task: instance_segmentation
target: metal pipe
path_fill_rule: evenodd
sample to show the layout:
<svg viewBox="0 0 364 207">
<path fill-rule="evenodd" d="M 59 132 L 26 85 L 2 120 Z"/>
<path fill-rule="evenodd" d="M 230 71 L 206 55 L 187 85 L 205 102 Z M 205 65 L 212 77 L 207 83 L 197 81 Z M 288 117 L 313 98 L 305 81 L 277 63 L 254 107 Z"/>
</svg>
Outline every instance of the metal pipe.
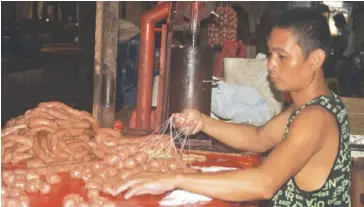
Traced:
<svg viewBox="0 0 364 207">
<path fill-rule="evenodd" d="M 171 57 L 173 60 L 170 64 L 170 69 L 169 100 L 170 113 L 179 113 L 186 108 L 194 108 L 209 116 L 211 107 L 212 73 L 213 63 L 211 60 L 213 57 L 213 50 L 208 47 L 191 47 L 193 46 L 182 47 L 174 46 L 171 51 Z"/>
<path fill-rule="evenodd" d="M 166 84 L 165 73 L 165 60 L 166 54 L 167 34 L 167 25 L 165 24 L 162 25 L 161 42 L 161 47 L 160 62 L 159 79 L 158 86 L 158 90 L 157 105 L 156 126 L 161 126 L 162 122 L 163 101 L 165 96 L 164 92 L 165 82 Z"/>
<path fill-rule="evenodd" d="M 93 116 L 99 120 L 102 127 L 113 127 L 115 112 L 115 103 L 116 81 L 116 66 L 117 52 L 119 17 L 119 2 L 97 2 L 96 22 L 95 39 L 95 48 L 94 88 L 93 111 Z"/>
<path fill-rule="evenodd" d="M 193 2 L 191 5 L 191 15 L 190 26 L 190 30 L 192 37 L 192 46 L 194 47 L 198 45 L 198 41 L 200 29 L 200 2 Z"/>
<path fill-rule="evenodd" d="M 165 122 L 169 117 L 169 97 L 170 73 L 170 66 L 171 54 L 172 36 L 172 32 L 169 32 L 167 28 L 166 46 L 165 59 L 165 67 L 164 71 L 165 81 L 163 91 L 163 99 L 161 107 L 162 109 L 161 122 Z"/>
<path fill-rule="evenodd" d="M 171 3 L 169 2 L 165 2 L 160 4 L 156 7 L 150 10 L 142 16 L 141 20 L 140 45 L 140 49 L 138 75 L 138 90 L 137 97 L 138 95 L 136 114 L 136 120 L 137 128 L 143 130 L 149 130 L 150 128 L 151 115 L 152 83 L 153 69 L 154 57 L 155 41 L 154 43 L 155 36 L 154 31 L 156 23 L 161 20 L 168 17 Z"/>
</svg>

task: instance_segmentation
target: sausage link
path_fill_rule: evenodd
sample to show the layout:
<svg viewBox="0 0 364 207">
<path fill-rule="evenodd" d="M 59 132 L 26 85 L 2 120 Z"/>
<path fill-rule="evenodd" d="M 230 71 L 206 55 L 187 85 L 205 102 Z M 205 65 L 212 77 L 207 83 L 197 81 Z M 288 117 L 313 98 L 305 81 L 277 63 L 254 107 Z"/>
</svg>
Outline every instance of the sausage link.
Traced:
<svg viewBox="0 0 364 207">
<path fill-rule="evenodd" d="M 41 147 L 46 153 L 48 155 L 50 155 L 50 150 L 48 146 L 48 140 L 47 136 L 42 136 L 38 138 L 39 142 L 39 143 Z"/>
<path fill-rule="evenodd" d="M 89 156 L 90 152 L 89 154 L 89 150 L 84 150 L 82 151 L 83 150 L 80 151 L 75 153 L 75 156 L 77 160 L 84 159 L 88 156 Z"/>
<path fill-rule="evenodd" d="M 18 117 L 15 121 L 13 125 L 14 126 L 22 125 L 26 124 L 26 120 L 24 115 L 22 115 Z"/>
<path fill-rule="evenodd" d="M 88 130 L 83 128 L 79 128 L 77 127 L 75 128 L 68 128 L 68 129 L 70 132 L 72 136 L 79 136 L 84 135 L 86 134 Z"/>
<path fill-rule="evenodd" d="M 25 135 L 26 136 L 32 136 L 36 135 L 37 132 L 41 131 L 45 131 L 50 133 L 54 133 L 56 130 L 57 129 L 47 126 L 41 126 L 39 127 L 33 128 L 28 130 Z"/>
<path fill-rule="evenodd" d="M 92 116 L 92 115 L 85 111 L 80 111 L 79 113 L 81 114 L 79 114 L 81 117 L 81 119 L 84 119 L 90 122 L 91 124 L 92 129 L 95 131 L 97 131 L 100 127 L 99 123 L 96 118 Z"/>
<path fill-rule="evenodd" d="M 55 155 L 57 157 L 63 159 L 67 159 L 67 160 L 71 158 L 65 153 L 63 151 L 59 145 L 59 143 L 58 145 L 59 140 L 57 136 L 53 135 L 49 140 L 50 140 L 49 146 L 50 144 L 50 149 L 51 153 Z"/>
<path fill-rule="evenodd" d="M 42 131 L 37 133 L 37 137 L 36 135 L 33 139 L 33 150 L 34 152 L 43 162 L 48 163 L 54 160 L 42 149 L 40 142 L 40 138 L 41 139 L 46 136 L 45 135 Z"/>
<path fill-rule="evenodd" d="M 91 148 L 86 142 L 82 141 L 74 141 L 70 143 L 68 143 L 68 147 L 75 153 L 76 160 L 77 158 L 78 160 L 85 157 L 86 156 L 90 154 L 90 150 Z"/>
<path fill-rule="evenodd" d="M 86 135 L 79 135 L 81 136 L 76 136 L 75 138 L 76 140 L 89 141 L 91 140 L 90 136 Z"/>
<path fill-rule="evenodd" d="M 75 125 L 75 127 L 80 128 L 88 129 L 91 128 L 91 123 L 86 120 L 81 120 L 80 122 L 76 122 Z"/>
<path fill-rule="evenodd" d="M 12 118 L 5 124 L 5 128 L 9 128 L 13 126 L 16 120 L 16 118 Z"/>
<path fill-rule="evenodd" d="M 28 130 L 27 128 L 23 128 L 25 129 L 21 129 L 18 131 L 18 135 L 22 136 L 26 136 L 25 135 Z"/>
<path fill-rule="evenodd" d="M 106 157 L 106 153 L 104 152 L 99 149 L 93 149 L 91 150 L 94 155 L 99 158 L 105 158 Z"/>
<path fill-rule="evenodd" d="M 98 145 L 98 149 L 106 153 L 107 153 L 112 151 L 110 147 L 109 147 L 103 143 L 99 143 Z"/>
<path fill-rule="evenodd" d="M 4 150 L 4 155 L 2 157 L 2 163 L 6 163 L 4 164 L 10 163 L 13 156 L 13 153 L 14 147 L 10 147 Z"/>
<path fill-rule="evenodd" d="M 38 107 L 36 108 L 35 108 L 28 113 L 25 113 L 26 120 L 27 119 L 41 117 L 46 118 L 50 118 L 47 112 L 46 113 L 46 108 L 42 107 Z"/>
<path fill-rule="evenodd" d="M 58 140 L 58 145 L 60 149 L 73 159 L 76 159 L 75 153 L 70 150 L 70 148 L 69 148 L 64 140 Z"/>
<path fill-rule="evenodd" d="M 77 140 L 72 140 L 74 141 L 71 141 L 67 143 L 70 149 L 73 150 L 77 150 L 79 148 L 86 148 L 84 149 L 89 150 L 91 149 L 90 144 L 89 146 L 86 142 Z"/>
<path fill-rule="evenodd" d="M 34 128 L 42 126 L 48 126 L 52 128 L 57 128 L 57 123 L 56 125 L 55 121 L 51 120 L 52 119 L 37 117 L 32 118 L 28 119 L 27 124 L 29 128 Z"/>
<path fill-rule="evenodd" d="M 47 108 L 47 113 L 51 116 L 55 118 L 55 119 L 68 120 L 70 119 L 68 115 L 64 113 L 57 109 L 53 108 Z"/>
<path fill-rule="evenodd" d="M 39 105 L 40 107 L 53 108 L 58 108 L 64 110 L 64 111 L 76 116 L 79 115 L 80 111 L 77 110 L 63 103 L 55 101 L 51 102 L 47 102 L 39 103 L 38 107 Z"/>
<path fill-rule="evenodd" d="M 24 136 L 16 135 L 8 135 L 3 137 L 2 138 L 2 142 L 13 141 L 20 144 L 25 145 L 31 146 L 32 144 L 32 138 Z"/>
<path fill-rule="evenodd" d="M 100 128 L 99 131 L 106 133 L 112 136 L 117 139 L 118 139 L 122 138 L 121 133 L 117 131 L 110 128 Z"/>
<path fill-rule="evenodd" d="M 58 140 L 57 136 L 53 135 L 51 135 L 48 139 L 48 145 L 50 149 L 52 152 L 56 152 L 56 151 Z"/>
<path fill-rule="evenodd" d="M 62 138 L 60 137 L 67 137 L 71 136 L 71 134 L 69 130 L 65 129 L 61 129 L 59 130 L 54 134 L 52 134 L 49 138 L 49 148 L 50 148 L 52 152 L 56 152 L 57 150 L 56 151 L 58 141 Z"/>
<path fill-rule="evenodd" d="M 13 126 L 9 128 L 5 128 L 1 130 L 1 137 L 11 134 L 16 133 L 21 129 L 26 128 L 26 127 L 25 123 L 24 125 L 21 125 Z"/>
<path fill-rule="evenodd" d="M 14 147 L 15 143 L 14 141 L 8 140 L 10 141 L 3 142 L 1 148 L 1 156 L 4 156 L 5 150 L 6 150 L 11 147 Z"/>
<path fill-rule="evenodd" d="M 27 167 L 30 168 L 38 168 L 45 167 L 46 165 L 42 160 L 37 157 L 38 158 L 35 158 L 31 160 L 30 159 L 27 163 Z"/>
<path fill-rule="evenodd" d="M 59 127 L 64 128 L 69 128 L 74 127 L 74 122 L 73 122 L 69 120 L 55 120 L 55 121 Z"/>
<path fill-rule="evenodd" d="M 103 132 L 100 130 L 99 129 L 96 133 L 95 137 L 95 141 L 96 143 L 100 143 L 104 142 L 107 138 L 108 134 Z"/>
<path fill-rule="evenodd" d="M 33 156 L 28 153 L 14 153 L 14 154 L 11 161 L 12 164 L 16 164 L 26 159 L 32 158 Z"/>
<path fill-rule="evenodd" d="M 32 145 L 28 146 L 30 145 L 20 145 L 22 146 L 17 146 L 14 152 L 17 153 L 23 153 L 31 149 L 32 149 Z"/>
</svg>

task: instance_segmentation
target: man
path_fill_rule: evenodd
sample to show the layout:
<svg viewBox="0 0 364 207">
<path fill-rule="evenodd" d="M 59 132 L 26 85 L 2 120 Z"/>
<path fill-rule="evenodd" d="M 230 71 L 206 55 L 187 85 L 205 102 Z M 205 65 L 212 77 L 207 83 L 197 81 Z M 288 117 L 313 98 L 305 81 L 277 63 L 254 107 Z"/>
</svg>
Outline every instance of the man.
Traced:
<svg viewBox="0 0 364 207">
<path fill-rule="evenodd" d="M 354 46 L 355 36 L 354 32 L 347 24 L 344 15 L 341 13 L 337 13 L 333 18 L 335 22 L 335 26 L 336 26 L 343 39 L 343 43 L 344 43 L 342 55 L 347 58 L 350 58 L 353 54 L 355 50 L 355 44 Z"/>
<path fill-rule="evenodd" d="M 159 194 L 177 188 L 223 200 L 234 201 L 241 201 L 270 199 L 270 206 L 350 206 L 351 166 L 349 144 L 348 121 L 345 107 L 337 96 L 330 91 L 325 84 L 322 67 L 329 50 L 330 32 L 326 19 L 319 14 L 308 9 L 301 9 L 297 8 L 284 14 L 272 31 L 269 38 L 268 45 L 270 52 L 268 67 L 270 79 L 279 90 L 291 92 L 293 103 L 287 110 L 278 115 L 261 127 L 257 127 L 247 124 L 231 124 L 212 119 L 193 109 L 186 109 L 180 114 L 174 114 L 174 124 L 187 134 L 194 134 L 202 131 L 224 143 L 242 151 L 265 152 L 271 149 L 273 150 L 259 167 L 230 172 L 187 174 L 165 174 L 143 173 L 137 175 L 118 189 L 116 193 L 128 190 L 125 198 L 143 194 Z"/>
<path fill-rule="evenodd" d="M 355 36 L 354 32 L 347 24 L 344 15 L 341 13 L 337 13 L 333 18 L 335 22 L 335 26 L 336 26 L 340 34 L 341 38 L 341 43 L 337 51 L 337 55 L 336 70 L 338 73 L 338 79 L 342 88 L 342 92 L 341 90 L 342 95 L 349 96 L 352 94 L 352 76 L 356 77 L 355 70 L 351 64 L 351 59 L 355 51 Z"/>
</svg>

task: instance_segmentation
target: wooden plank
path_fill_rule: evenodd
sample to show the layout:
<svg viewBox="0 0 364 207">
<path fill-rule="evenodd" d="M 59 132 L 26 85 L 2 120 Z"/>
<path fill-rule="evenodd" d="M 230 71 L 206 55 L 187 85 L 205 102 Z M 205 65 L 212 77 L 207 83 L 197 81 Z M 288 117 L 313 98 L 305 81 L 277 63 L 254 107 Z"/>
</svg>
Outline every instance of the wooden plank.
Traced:
<svg viewBox="0 0 364 207">
<path fill-rule="evenodd" d="M 94 71 L 93 116 L 99 120 L 102 127 L 113 127 L 113 123 L 115 114 L 115 94 L 116 90 L 117 48 L 118 43 L 119 11 L 119 2 L 108 2 L 97 2 L 96 15 L 95 47 Z"/>
</svg>

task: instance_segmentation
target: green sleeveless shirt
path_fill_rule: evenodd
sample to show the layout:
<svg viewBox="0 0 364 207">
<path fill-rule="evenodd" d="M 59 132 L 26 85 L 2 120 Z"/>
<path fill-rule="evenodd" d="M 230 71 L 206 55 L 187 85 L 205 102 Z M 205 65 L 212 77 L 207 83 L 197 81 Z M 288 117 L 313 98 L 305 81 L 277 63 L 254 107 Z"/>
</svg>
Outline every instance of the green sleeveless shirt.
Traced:
<svg viewBox="0 0 364 207">
<path fill-rule="evenodd" d="M 350 194 L 351 188 L 351 158 L 349 138 L 349 129 L 348 116 L 344 105 L 336 94 L 333 94 L 333 97 L 321 96 L 309 102 L 296 111 L 294 111 L 289 119 L 283 136 L 283 141 L 287 136 L 290 125 L 297 115 L 306 107 L 317 105 L 324 107 L 327 110 L 334 116 L 337 121 L 339 130 L 339 145 L 338 152 L 336 156 L 334 164 L 324 185 L 318 190 L 308 192 L 301 189 L 296 185 L 294 178 L 292 178 L 279 190 L 275 194 L 270 202 L 269 206 L 305 207 L 344 207 L 351 206 L 351 198 Z"/>
</svg>

